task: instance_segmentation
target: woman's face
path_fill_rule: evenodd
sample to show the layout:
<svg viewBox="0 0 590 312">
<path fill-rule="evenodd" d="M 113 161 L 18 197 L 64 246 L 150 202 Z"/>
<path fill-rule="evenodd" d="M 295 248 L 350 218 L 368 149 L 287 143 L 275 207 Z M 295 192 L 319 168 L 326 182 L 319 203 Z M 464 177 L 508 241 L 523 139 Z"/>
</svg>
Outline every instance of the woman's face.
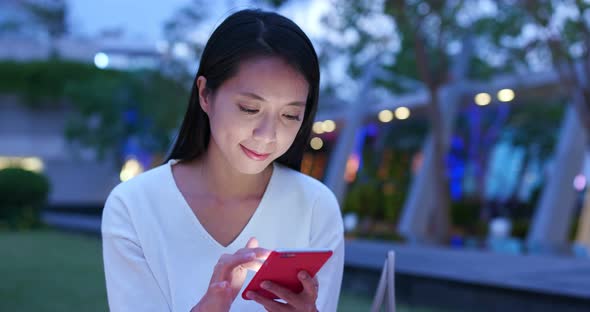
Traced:
<svg viewBox="0 0 590 312">
<path fill-rule="evenodd" d="M 199 77 L 198 81 L 201 107 L 209 116 L 211 131 L 211 138 L 209 148 L 217 149 L 230 165 L 241 173 L 254 174 L 262 172 L 270 163 L 285 153 L 291 146 L 302 124 L 309 87 L 304 77 L 296 70 L 279 58 L 265 57 L 244 62 L 239 66 L 237 74 L 225 82 L 210 96 L 205 90 L 205 77 Z"/>
</svg>

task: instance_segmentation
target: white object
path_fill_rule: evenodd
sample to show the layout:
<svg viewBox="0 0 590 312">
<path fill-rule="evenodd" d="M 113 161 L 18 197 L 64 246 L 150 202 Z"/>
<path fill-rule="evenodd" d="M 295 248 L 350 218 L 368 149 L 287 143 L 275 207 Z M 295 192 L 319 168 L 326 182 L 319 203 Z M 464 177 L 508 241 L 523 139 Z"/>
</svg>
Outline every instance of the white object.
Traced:
<svg viewBox="0 0 590 312">
<path fill-rule="evenodd" d="M 347 213 L 344 217 L 343 222 L 345 231 L 348 232 L 352 231 L 357 227 L 358 221 L 358 216 L 354 213 Z"/>
<path fill-rule="evenodd" d="M 385 312 L 396 312 L 395 287 L 395 251 L 389 251 L 383 267 L 380 279 L 378 286 L 371 309 L 371 312 L 379 312 L 385 302 Z"/>
<path fill-rule="evenodd" d="M 507 238 L 510 236 L 511 232 L 512 225 L 510 220 L 506 218 L 500 217 L 499 217 L 490 221 L 489 229 L 490 237 L 495 239 L 502 238 Z"/>
</svg>

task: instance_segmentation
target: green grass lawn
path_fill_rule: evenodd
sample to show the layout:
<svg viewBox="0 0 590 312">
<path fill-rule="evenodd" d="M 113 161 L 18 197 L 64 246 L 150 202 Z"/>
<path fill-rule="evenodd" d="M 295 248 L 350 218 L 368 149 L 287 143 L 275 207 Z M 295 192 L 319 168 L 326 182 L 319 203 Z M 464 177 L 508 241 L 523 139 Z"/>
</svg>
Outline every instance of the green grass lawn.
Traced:
<svg viewBox="0 0 590 312">
<path fill-rule="evenodd" d="M 49 311 L 108 311 L 100 239 L 97 237 L 80 235 L 49 230 L 41 230 L 32 232 L 12 232 L 0 231 L 0 311 L 38 312 Z M 369 311 L 372 298 L 343 293 L 340 299 L 340 312 Z M 433 310 L 415 309 L 398 305 L 399 312 L 424 312 Z"/>
<path fill-rule="evenodd" d="M 96 237 L 91 237 L 48 231 L 36 231 L 34 232 L 0 232 L 0 246 L 2 258 L 0 262 L 0 275 L 3 279 L 0 283 L 0 311 L 107 311 L 106 294 L 100 240 Z"/>
<path fill-rule="evenodd" d="M 2 257 L 0 263 L 0 311 L 40 312 L 45 311 L 108 311 L 101 250 L 101 244 L 99 238 L 47 230 L 30 232 L 0 232 L 0 245 Z M 341 311 L 367 311 L 370 306 L 370 299 L 362 297 L 343 295 L 341 301 Z"/>
</svg>

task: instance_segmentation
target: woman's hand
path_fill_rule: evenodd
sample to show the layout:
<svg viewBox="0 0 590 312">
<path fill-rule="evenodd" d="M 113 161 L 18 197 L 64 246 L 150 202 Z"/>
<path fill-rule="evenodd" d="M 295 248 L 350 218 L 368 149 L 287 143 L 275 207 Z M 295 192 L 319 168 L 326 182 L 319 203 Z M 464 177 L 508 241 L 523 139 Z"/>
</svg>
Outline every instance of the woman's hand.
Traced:
<svg viewBox="0 0 590 312">
<path fill-rule="evenodd" d="M 312 278 L 310 276 L 307 272 L 302 271 L 297 275 L 303 286 L 303 291 L 298 294 L 294 293 L 290 290 L 272 282 L 266 281 L 261 284 L 261 287 L 277 296 L 285 301 L 286 303 L 278 302 L 267 298 L 255 292 L 250 291 L 246 295 L 263 306 L 268 311 L 274 312 L 289 311 L 294 311 L 317 312 L 316 303 L 319 285 L 316 277 Z"/>
<path fill-rule="evenodd" d="M 268 256 L 270 251 L 258 247 L 258 242 L 255 238 L 251 238 L 246 245 L 246 247 L 239 250 L 233 254 L 226 254 L 222 255 L 215 266 L 207 292 L 196 306 L 190 312 L 205 311 L 220 311 L 227 312 L 238 294 L 245 280 L 247 274 L 247 270 L 250 269 L 257 271 L 263 262 Z"/>
</svg>

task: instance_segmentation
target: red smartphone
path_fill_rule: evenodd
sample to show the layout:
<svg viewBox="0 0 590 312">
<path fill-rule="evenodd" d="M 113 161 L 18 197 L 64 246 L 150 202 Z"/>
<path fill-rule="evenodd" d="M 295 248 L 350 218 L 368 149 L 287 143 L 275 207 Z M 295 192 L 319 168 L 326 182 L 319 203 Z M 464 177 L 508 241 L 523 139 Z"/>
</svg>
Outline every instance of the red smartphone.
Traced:
<svg viewBox="0 0 590 312">
<path fill-rule="evenodd" d="M 328 249 L 294 249 L 292 250 L 280 249 L 272 251 L 259 270 L 254 276 L 243 292 L 241 297 L 247 300 L 251 300 L 245 296 L 248 291 L 256 292 L 265 297 L 273 300 L 279 298 L 272 293 L 261 288 L 260 285 L 263 281 L 270 281 L 287 288 L 295 293 L 299 293 L 303 290 L 303 286 L 297 276 L 300 271 L 306 271 L 313 278 L 325 263 L 331 256 L 333 252 Z"/>
</svg>

